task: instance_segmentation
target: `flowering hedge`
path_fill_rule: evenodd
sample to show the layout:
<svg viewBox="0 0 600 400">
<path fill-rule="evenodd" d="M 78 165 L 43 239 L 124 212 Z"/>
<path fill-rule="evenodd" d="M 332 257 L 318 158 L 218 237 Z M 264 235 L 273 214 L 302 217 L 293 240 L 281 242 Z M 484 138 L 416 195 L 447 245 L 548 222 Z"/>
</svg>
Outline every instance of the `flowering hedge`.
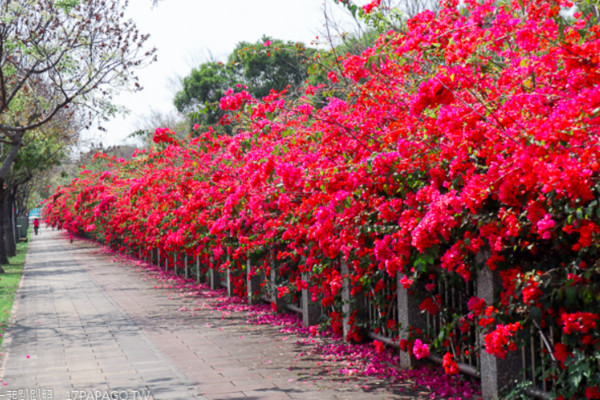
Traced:
<svg viewBox="0 0 600 400">
<path fill-rule="evenodd" d="M 133 161 L 109 160 L 102 154 L 68 186 L 60 188 L 46 204 L 46 222 L 111 243 L 117 240 L 124 247 L 180 252 L 241 271 L 249 254 L 253 257 L 255 271 L 269 273 L 268 250 L 275 250 L 285 286 L 293 291 L 308 286 L 334 322 L 339 320 L 342 275 L 337 260 L 346 259 L 353 294 L 363 293 L 374 299 L 387 287 L 393 291 L 397 273 L 406 289 L 426 288 L 422 311 L 434 314 L 446 312 L 438 296 L 426 294 L 441 271 L 448 279 L 473 280 L 478 270 L 490 268 L 501 278 L 502 294 L 494 305 L 472 296 L 466 314 L 450 316 L 445 321 L 466 330 L 475 325 L 485 333 L 484 351 L 504 359 L 532 329 L 545 338 L 543 355 L 552 366 L 543 378 L 559 382 L 552 389 L 563 398 L 600 398 L 600 359 L 598 326 L 600 303 L 598 248 L 599 220 L 600 33 L 597 25 L 587 16 L 575 15 L 569 24 L 558 14 L 563 1 L 483 1 L 447 1 L 437 16 L 427 11 L 408 21 L 405 31 L 387 33 L 362 54 L 340 57 L 341 70 L 332 70 L 330 87 L 306 85 L 304 98 L 291 102 L 278 92 L 257 101 L 244 91 L 227 93 L 220 106 L 230 114 L 221 123 L 233 124 L 238 133 L 232 137 L 197 131 L 189 141 L 179 142 L 167 128 L 155 131 L 156 149 L 137 152 Z M 436 346 L 448 373 L 457 373 L 452 333 L 440 341 L 419 331 L 411 333 L 407 350 L 420 354 Z M 328 93 L 335 93 L 321 109 L 315 105 Z M 352 330 L 352 339 L 360 340 L 359 330 Z M 237 279 L 238 290 L 242 292 L 243 279 Z M 300 277 L 308 272 L 308 283 Z"/>
</svg>

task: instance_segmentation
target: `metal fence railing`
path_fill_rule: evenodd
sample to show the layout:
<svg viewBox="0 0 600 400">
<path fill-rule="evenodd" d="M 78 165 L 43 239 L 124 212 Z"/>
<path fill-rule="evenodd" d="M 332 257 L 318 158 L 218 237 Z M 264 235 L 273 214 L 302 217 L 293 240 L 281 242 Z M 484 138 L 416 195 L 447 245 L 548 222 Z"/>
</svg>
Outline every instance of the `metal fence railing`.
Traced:
<svg viewBox="0 0 600 400">
<path fill-rule="evenodd" d="M 427 314 L 427 331 L 432 338 L 437 338 L 442 331 L 450 329 L 446 336 L 457 363 L 471 366 L 478 371 L 480 360 L 478 356 L 480 346 L 478 330 L 471 324 L 463 324 L 459 317 L 468 314 L 468 300 L 477 294 L 476 280 L 465 281 L 460 277 L 450 277 L 446 274 L 437 274 L 435 281 L 435 286 L 430 294 L 442 301 L 438 304 L 443 311 L 434 315 Z"/>
<path fill-rule="evenodd" d="M 372 289 L 370 294 L 371 300 L 367 304 L 368 327 L 370 331 L 382 337 L 394 340 L 398 335 L 398 307 L 396 286 L 390 277 L 385 274 L 381 279 L 384 281 L 383 288 L 376 293 Z"/>
</svg>

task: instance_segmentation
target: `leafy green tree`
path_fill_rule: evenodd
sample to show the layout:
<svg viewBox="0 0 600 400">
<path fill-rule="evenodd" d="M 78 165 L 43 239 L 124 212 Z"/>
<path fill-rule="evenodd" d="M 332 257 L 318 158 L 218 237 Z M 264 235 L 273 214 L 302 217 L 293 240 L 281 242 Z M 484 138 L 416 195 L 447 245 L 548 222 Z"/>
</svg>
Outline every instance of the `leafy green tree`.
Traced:
<svg viewBox="0 0 600 400">
<path fill-rule="evenodd" d="M 264 37 L 256 43 L 240 42 L 229 57 L 229 64 L 235 66 L 240 75 L 243 85 L 247 86 L 249 92 L 259 99 L 267 95 L 272 90 L 281 91 L 289 87 L 292 92 L 302 84 L 308 77 L 308 67 L 314 62 L 313 58 L 317 50 L 306 46 L 300 42 L 285 42 L 280 40 Z"/>
<path fill-rule="evenodd" d="M 238 44 L 228 58 L 228 62 L 224 63 L 212 61 L 204 63 L 193 69 L 189 75 L 183 79 L 183 88 L 175 95 L 174 104 L 178 111 L 187 115 L 190 127 L 195 124 L 199 124 L 203 128 L 217 124 L 225 114 L 219 107 L 219 101 L 226 91 L 231 88 L 235 91 L 246 90 L 255 97 L 261 98 L 269 94 L 271 90 L 281 91 L 287 88 L 291 95 L 309 76 L 308 71 L 309 67 L 314 61 L 314 57 L 317 53 L 316 49 L 310 48 L 299 42 L 288 42 L 264 37 L 256 43 L 242 42 Z M 227 127 L 219 127 L 223 133 L 231 133 Z"/>
<path fill-rule="evenodd" d="M 55 166 L 60 164 L 67 155 L 68 148 L 77 139 L 79 128 L 77 114 L 65 109 L 58 112 L 50 122 L 33 130 L 27 131 L 23 138 L 23 144 L 19 149 L 17 156 L 7 175 L 1 179 L 3 184 L 0 199 L 0 265 L 8 262 L 7 257 L 15 255 L 16 250 L 16 216 L 27 217 L 30 204 L 30 198 L 35 187 L 44 184 L 42 179 L 47 177 L 45 173 Z"/>
<path fill-rule="evenodd" d="M 231 66 L 218 62 L 213 61 L 202 64 L 193 70 L 189 75 L 183 79 L 183 88 L 175 95 L 174 104 L 178 111 L 188 115 L 190 120 L 191 125 L 198 123 L 204 126 L 217 124 L 224 114 L 219 107 L 219 101 L 229 87 L 234 87 L 241 82 L 236 78 L 238 76 L 236 69 Z"/>
</svg>

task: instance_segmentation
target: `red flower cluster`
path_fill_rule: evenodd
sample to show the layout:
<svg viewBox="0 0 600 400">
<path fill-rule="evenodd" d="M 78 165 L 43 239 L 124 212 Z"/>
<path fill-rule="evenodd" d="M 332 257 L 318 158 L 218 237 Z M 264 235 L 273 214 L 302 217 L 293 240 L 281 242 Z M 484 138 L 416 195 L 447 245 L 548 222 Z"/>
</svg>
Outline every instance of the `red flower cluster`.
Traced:
<svg viewBox="0 0 600 400">
<path fill-rule="evenodd" d="M 565 312 L 560 315 L 560 319 L 563 327 L 563 332 L 566 334 L 571 334 L 575 333 L 580 334 L 586 334 L 590 332 L 590 330 L 596 330 L 599 317 L 597 313 L 583 312 L 567 313 Z"/>
<path fill-rule="evenodd" d="M 444 355 L 443 360 L 443 368 L 445 369 L 446 373 L 452 375 L 457 374 L 460 372 L 457 364 L 454 360 L 452 353 L 448 352 Z"/>
<path fill-rule="evenodd" d="M 526 286 L 526 287 L 522 289 L 523 304 L 529 305 L 537 303 L 537 300 L 541 297 L 543 293 L 539 287 L 539 281 L 530 280 Z"/>
<path fill-rule="evenodd" d="M 564 368 L 567 357 L 571 356 L 572 354 L 573 353 L 568 351 L 568 347 L 564 344 L 560 342 L 556 342 L 554 346 L 554 350 L 553 354 L 556 360 L 560 362 L 561 366 Z"/>
<path fill-rule="evenodd" d="M 220 108 L 223 110 L 230 111 L 239 110 L 244 103 L 251 102 L 252 98 L 249 93 L 245 90 L 234 94 L 232 89 L 226 92 L 224 97 L 220 101 Z"/>
<path fill-rule="evenodd" d="M 487 353 L 503 359 L 505 358 L 508 350 L 512 351 L 516 350 L 516 344 L 512 339 L 514 335 L 521 327 L 520 322 L 513 323 L 504 325 L 500 324 L 496 326 L 495 330 L 485 335 L 485 349 Z"/>
<path fill-rule="evenodd" d="M 381 0 L 374 0 L 367 4 L 362 7 L 365 13 L 368 14 L 375 8 L 380 6 Z"/>
<path fill-rule="evenodd" d="M 172 144 L 176 144 L 175 133 L 169 129 L 167 128 L 157 128 L 154 133 L 153 136 L 153 142 L 158 144 L 161 143 Z"/>
</svg>

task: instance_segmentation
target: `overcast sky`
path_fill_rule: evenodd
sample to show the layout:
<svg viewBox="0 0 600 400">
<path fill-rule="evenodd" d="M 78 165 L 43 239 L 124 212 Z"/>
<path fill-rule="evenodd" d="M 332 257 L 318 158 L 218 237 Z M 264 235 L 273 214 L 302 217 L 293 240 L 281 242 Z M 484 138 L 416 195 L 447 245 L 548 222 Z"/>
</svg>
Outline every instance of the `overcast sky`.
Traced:
<svg viewBox="0 0 600 400">
<path fill-rule="evenodd" d="M 166 113 L 175 111 L 172 101 L 174 94 L 173 81 L 188 74 L 194 66 L 210 59 L 225 60 L 239 41 L 257 42 L 263 35 L 285 40 L 301 41 L 308 44 L 325 31 L 324 1 L 329 8 L 338 9 L 337 20 L 343 17 L 333 0 L 163 0 L 154 8 L 151 0 L 130 0 L 128 14 L 136 23 L 141 32 L 150 34 L 150 44 L 158 49 L 158 61 L 139 72 L 140 82 L 145 89 L 139 93 L 119 95 L 115 102 L 128 108 L 131 113 L 127 116 L 120 116 L 103 125 L 108 131 L 103 133 L 94 128 L 83 134 L 84 142 L 101 142 L 106 146 L 124 143 L 130 133 L 140 128 L 138 121 L 153 109 Z M 356 4 L 367 4 L 367 1 L 356 1 Z"/>
</svg>

